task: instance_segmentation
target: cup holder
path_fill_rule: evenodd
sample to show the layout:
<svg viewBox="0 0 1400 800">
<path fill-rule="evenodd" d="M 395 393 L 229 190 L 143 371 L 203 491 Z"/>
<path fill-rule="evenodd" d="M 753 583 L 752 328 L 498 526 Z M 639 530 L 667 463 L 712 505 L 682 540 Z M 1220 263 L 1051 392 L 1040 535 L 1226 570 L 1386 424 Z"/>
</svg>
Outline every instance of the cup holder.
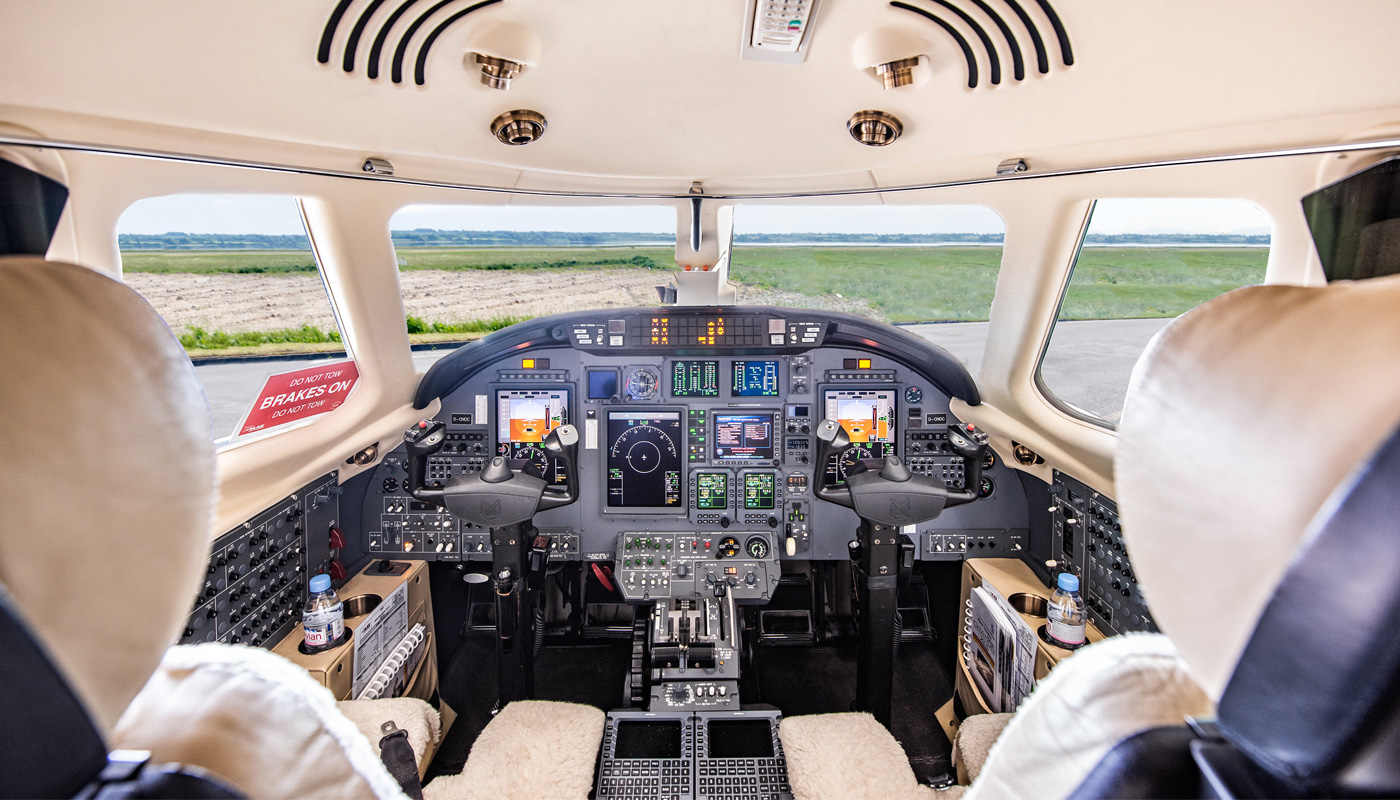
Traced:
<svg viewBox="0 0 1400 800">
<path fill-rule="evenodd" d="M 343 611 L 345 619 L 367 615 L 380 605 L 383 599 L 379 594 L 362 594 L 343 600 Z"/>
<path fill-rule="evenodd" d="M 1047 600 L 1043 597 L 1029 593 L 1014 593 L 1007 599 L 1010 603 L 1019 613 L 1040 618 L 1045 618 L 1047 613 Z"/>
</svg>

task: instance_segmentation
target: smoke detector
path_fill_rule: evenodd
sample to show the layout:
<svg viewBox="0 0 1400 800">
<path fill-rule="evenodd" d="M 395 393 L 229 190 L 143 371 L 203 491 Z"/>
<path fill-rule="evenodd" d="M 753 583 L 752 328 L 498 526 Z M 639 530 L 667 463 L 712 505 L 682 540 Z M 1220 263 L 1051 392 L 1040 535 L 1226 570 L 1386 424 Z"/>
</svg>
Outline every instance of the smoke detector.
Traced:
<svg viewBox="0 0 1400 800">
<path fill-rule="evenodd" d="M 502 143 L 514 146 L 527 145 L 539 139 L 546 130 L 547 122 L 544 116 L 537 111 L 520 109 L 506 112 L 495 118 L 491 124 L 491 132 Z"/>
<path fill-rule="evenodd" d="M 852 115 L 847 123 L 847 130 L 854 139 L 864 145 L 877 147 L 889 145 L 899 138 L 903 131 L 902 123 L 894 116 L 882 111 L 874 110 L 862 110 Z"/>
</svg>

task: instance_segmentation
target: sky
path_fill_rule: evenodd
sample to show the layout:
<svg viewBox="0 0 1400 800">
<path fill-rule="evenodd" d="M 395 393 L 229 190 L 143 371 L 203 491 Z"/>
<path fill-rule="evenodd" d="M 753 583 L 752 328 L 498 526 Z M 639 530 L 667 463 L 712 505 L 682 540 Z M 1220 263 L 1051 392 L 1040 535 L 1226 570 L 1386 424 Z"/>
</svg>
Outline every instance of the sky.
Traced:
<svg viewBox="0 0 1400 800">
<path fill-rule="evenodd" d="M 973 206 L 776 206 L 740 205 L 735 212 L 735 233 L 1000 233 L 1004 229 L 1000 217 L 988 208 Z M 676 229 L 672 207 L 527 207 L 409 206 L 396 213 L 390 227 L 397 230 L 414 228 L 594 232 L 614 231 L 672 233 Z M 239 234 L 243 233 L 294 234 L 304 233 L 296 202 L 290 197 L 235 195 L 180 195 L 140 200 L 124 213 L 118 225 L 121 233 L 161 234 L 169 232 Z M 1255 205 L 1233 200 L 1113 199 L 1099 201 L 1091 226 L 1092 233 L 1269 233 L 1269 219 Z"/>
</svg>

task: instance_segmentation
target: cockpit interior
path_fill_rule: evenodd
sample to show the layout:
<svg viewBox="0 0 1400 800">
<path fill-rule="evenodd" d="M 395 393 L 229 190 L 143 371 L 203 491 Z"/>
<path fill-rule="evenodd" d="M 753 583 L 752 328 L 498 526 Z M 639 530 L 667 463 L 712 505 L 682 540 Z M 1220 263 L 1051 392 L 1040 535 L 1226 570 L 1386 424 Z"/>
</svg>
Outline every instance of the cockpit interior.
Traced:
<svg viewBox="0 0 1400 800">
<path fill-rule="evenodd" d="M 314 0 L 220 4 L 0 0 L 0 784 L 0 797 L 716 800 L 1374 797 L 1400 795 L 1400 491 L 1400 84 L 1392 76 L 1400 5 L 1379 0 L 1132 4 L 1061 0 L 712 0 L 680 4 L 624 0 Z"/>
</svg>

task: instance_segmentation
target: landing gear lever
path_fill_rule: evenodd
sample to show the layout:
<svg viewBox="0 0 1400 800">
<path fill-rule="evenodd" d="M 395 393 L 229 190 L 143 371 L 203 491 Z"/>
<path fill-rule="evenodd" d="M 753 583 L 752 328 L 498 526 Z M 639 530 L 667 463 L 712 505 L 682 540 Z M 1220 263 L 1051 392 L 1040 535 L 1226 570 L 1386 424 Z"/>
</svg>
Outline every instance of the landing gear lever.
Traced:
<svg viewBox="0 0 1400 800">
<path fill-rule="evenodd" d="M 557 426 L 543 441 L 544 454 L 562 466 L 566 484 L 562 490 L 543 479 L 516 469 L 504 457 L 496 457 L 481 471 L 464 476 L 447 478 L 440 487 L 427 485 L 427 461 L 444 443 L 445 424 L 440 421 L 423 420 L 405 432 L 409 479 L 407 489 L 418 500 L 442 507 L 454 516 L 489 529 L 492 545 L 492 570 L 496 599 L 498 636 L 499 705 L 534 696 L 534 661 L 541 630 L 537 614 L 550 550 L 550 537 L 539 534 L 531 522 L 536 513 L 570 504 L 577 499 L 578 476 L 576 466 L 578 435 L 574 425 Z"/>
<path fill-rule="evenodd" d="M 980 468 L 986 445 L 985 433 L 979 439 L 970 431 L 958 434 L 954 451 L 965 458 L 970 490 L 950 492 L 939 478 L 914 473 L 896 455 L 887 456 L 882 462 L 862 461 L 847 472 L 843 486 L 826 486 L 827 466 L 852 445 L 846 430 L 829 418 L 817 426 L 817 455 L 814 482 L 817 497 L 855 510 L 862 521 L 850 548 L 859 596 L 857 619 L 861 640 L 857 664 L 857 709 L 870 712 L 886 728 L 891 725 L 894 659 L 897 639 L 897 606 L 899 589 L 907 583 L 912 572 L 915 544 L 901 528 L 936 518 L 944 508 L 971 502 L 978 497 L 974 477 L 980 481 Z"/>
</svg>

